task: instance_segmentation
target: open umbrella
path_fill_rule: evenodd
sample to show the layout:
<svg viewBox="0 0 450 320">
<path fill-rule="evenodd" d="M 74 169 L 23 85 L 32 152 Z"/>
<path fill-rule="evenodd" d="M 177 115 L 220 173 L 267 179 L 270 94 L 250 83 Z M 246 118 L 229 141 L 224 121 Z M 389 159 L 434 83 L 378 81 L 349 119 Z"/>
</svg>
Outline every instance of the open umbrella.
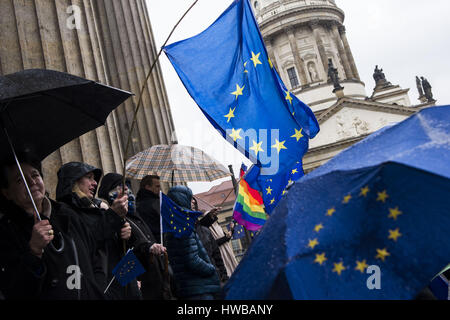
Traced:
<svg viewBox="0 0 450 320">
<path fill-rule="evenodd" d="M 15 148 L 18 149 L 29 150 L 42 160 L 60 147 L 77 137 L 104 124 L 108 115 L 131 95 L 131 93 L 114 88 L 89 80 L 68 74 L 51 70 L 31 69 L 0 77 L 0 123 L 2 131 L 6 129 Z M 5 150 L 9 145 L 5 135 L 0 133 L 0 150 Z"/>
<path fill-rule="evenodd" d="M 104 124 L 108 115 L 113 110 L 129 97 L 131 93 L 107 86 L 102 84 L 65 73 L 49 70 L 31 69 L 0 77 L 0 150 L 2 150 L 0 157 L 6 157 L 11 154 L 9 150 L 15 155 L 15 150 L 28 151 L 32 153 L 41 160 L 65 144 L 77 137 Z M 35 210 L 39 220 L 39 213 Z"/>
<path fill-rule="evenodd" d="M 450 261 L 450 196 L 450 106 L 425 109 L 397 125 L 383 129 L 344 151 L 326 164 L 304 177 L 294 185 L 272 214 L 226 286 L 226 299 L 413 299 Z"/>
<path fill-rule="evenodd" d="M 158 175 L 162 181 L 171 182 L 171 184 L 192 181 L 213 181 L 217 179 L 230 176 L 230 174 L 225 167 L 201 150 L 194 147 L 174 144 L 172 145 L 156 145 L 139 153 L 127 160 L 126 165 L 126 176 L 136 179 L 141 179 L 147 175 Z"/>
</svg>

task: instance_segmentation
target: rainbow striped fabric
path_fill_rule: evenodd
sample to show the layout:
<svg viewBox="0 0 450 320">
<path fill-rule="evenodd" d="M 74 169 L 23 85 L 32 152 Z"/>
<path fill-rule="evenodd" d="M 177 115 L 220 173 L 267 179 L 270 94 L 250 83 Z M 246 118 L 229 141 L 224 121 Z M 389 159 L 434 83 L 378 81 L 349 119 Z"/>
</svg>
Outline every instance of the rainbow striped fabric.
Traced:
<svg viewBox="0 0 450 320">
<path fill-rule="evenodd" d="M 244 226 L 247 230 L 252 231 L 256 231 L 260 229 L 264 224 L 267 219 L 267 214 L 265 213 L 263 200 L 261 196 L 257 190 L 251 188 L 248 184 L 243 177 L 245 171 L 241 167 L 241 177 L 239 185 L 239 189 L 236 201 L 234 206 L 233 215 L 234 220 L 239 224 Z"/>
</svg>

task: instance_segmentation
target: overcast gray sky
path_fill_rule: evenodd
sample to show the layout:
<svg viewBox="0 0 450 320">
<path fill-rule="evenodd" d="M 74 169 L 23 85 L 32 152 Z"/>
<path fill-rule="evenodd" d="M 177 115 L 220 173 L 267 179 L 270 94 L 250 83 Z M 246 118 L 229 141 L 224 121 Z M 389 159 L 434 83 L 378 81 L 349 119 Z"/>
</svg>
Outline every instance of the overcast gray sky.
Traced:
<svg viewBox="0 0 450 320">
<path fill-rule="evenodd" d="M 372 75 L 376 64 L 384 70 L 387 80 L 404 88 L 410 88 L 409 96 L 412 104 L 418 104 L 418 95 L 415 82 L 415 76 L 423 76 L 428 79 L 433 88 L 433 94 L 439 105 L 450 104 L 450 66 L 448 55 L 450 51 L 450 0 L 336 0 L 337 5 L 344 10 L 346 17 L 344 22 L 352 51 L 362 80 L 366 85 L 366 94 L 370 96 L 374 86 Z M 249 163 L 240 153 L 233 148 L 214 130 L 188 94 L 167 58 L 163 52 L 160 61 L 179 142 L 179 143 L 198 147 L 225 165 L 232 164 L 237 175 L 241 161 Z M 233 0 L 199 0 L 195 7 L 190 11 L 175 31 L 168 43 L 188 38 L 200 33 L 216 20 L 223 11 L 231 4 Z M 155 39 L 159 50 L 175 24 L 194 0 L 146 0 Z M 207 191 L 211 186 L 225 180 L 221 179 L 213 183 L 193 183 L 189 185 L 195 193 Z"/>
</svg>

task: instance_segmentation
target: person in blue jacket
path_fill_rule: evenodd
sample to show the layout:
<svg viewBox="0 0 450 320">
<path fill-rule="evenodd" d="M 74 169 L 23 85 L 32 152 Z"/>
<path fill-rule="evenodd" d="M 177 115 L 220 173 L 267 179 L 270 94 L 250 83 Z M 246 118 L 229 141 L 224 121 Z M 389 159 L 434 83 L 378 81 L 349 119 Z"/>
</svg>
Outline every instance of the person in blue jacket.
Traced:
<svg viewBox="0 0 450 320">
<path fill-rule="evenodd" d="M 200 239 L 194 230 L 190 235 L 179 238 L 174 237 L 172 233 L 166 233 L 164 236 L 164 241 L 173 270 L 173 274 L 176 285 L 176 296 L 182 300 L 213 300 L 215 295 L 220 292 L 220 281 L 215 267 L 211 262 L 205 249 Z M 180 185 L 171 188 L 167 195 L 172 200 L 178 205 L 186 209 L 191 210 L 191 202 L 193 194 L 190 188 Z"/>
</svg>

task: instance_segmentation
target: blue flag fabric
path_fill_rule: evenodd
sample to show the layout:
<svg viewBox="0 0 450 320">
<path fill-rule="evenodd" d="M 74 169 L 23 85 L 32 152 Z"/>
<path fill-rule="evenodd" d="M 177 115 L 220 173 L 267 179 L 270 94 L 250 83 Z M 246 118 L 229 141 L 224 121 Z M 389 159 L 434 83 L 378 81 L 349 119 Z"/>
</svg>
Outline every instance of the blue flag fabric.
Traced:
<svg viewBox="0 0 450 320">
<path fill-rule="evenodd" d="M 161 197 L 161 206 L 160 211 L 162 219 L 162 227 L 163 233 L 173 233 L 176 238 L 180 238 L 182 237 L 189 236 L 195 228 L 195 223 L 199 217 L 204 213 L 196 211 L 188 210 L 179 206 L 173 201 L 169 197 L 162 193 L 160 193 Z"/>
<path fill-rule="evenodd" d="M 134 254 L 132 249 L 129 249 L 125 256 L 121 259 L 112 272 L 118 281 L 122 286 L 126 286 L 127 284 L 146 271 L 145 269 Z"/>
<path fill-rule="evenodd" d="M 232 239 L 241 239 L 245 237 L 245 230 L 243 226 L 239 224 L 235 224 L 235 226 L 233 234 Z M 230 227 L 228 226 L 227 226 L 228 228 Z"/>
<path fill-rule="evenodd" d="M 283 189 L 289 179 L 288 175 L 307 151 L 309 139 L 314 137 L 319 132 L 319 126 L 313 111 L 286 89 L 268 57 L 259 29 L 248 0 L 235 0 L 230 6 L 210 27 L 197 36 L 166 46 L 164 50 L 190 95 L 196 102 L 204 114 L 215 128 L 231 143 L 262 169 L 261 176 L 283 176 Z M 274 204 L 271 197 L 265 205 L 269 206 Z"/>
<path fill-rule="evenodd" d="M 412 299 L 450 262 L 450 248 L 447 244 L 450 240 L 448 229 L 450 223 L 448 190 L 450 185 L 450 106 L 428 108 L 400 123 L 375 133 L 341 153 L 327 163 L 304 177 L 290 189 L 288 195 L 280 203 L 255 240 L 226 286 L 226 298 L 231 300 L 290 299 Z M 436 291 L 442 292 L 442 283 L 438 282 Z"/>
</svg>

